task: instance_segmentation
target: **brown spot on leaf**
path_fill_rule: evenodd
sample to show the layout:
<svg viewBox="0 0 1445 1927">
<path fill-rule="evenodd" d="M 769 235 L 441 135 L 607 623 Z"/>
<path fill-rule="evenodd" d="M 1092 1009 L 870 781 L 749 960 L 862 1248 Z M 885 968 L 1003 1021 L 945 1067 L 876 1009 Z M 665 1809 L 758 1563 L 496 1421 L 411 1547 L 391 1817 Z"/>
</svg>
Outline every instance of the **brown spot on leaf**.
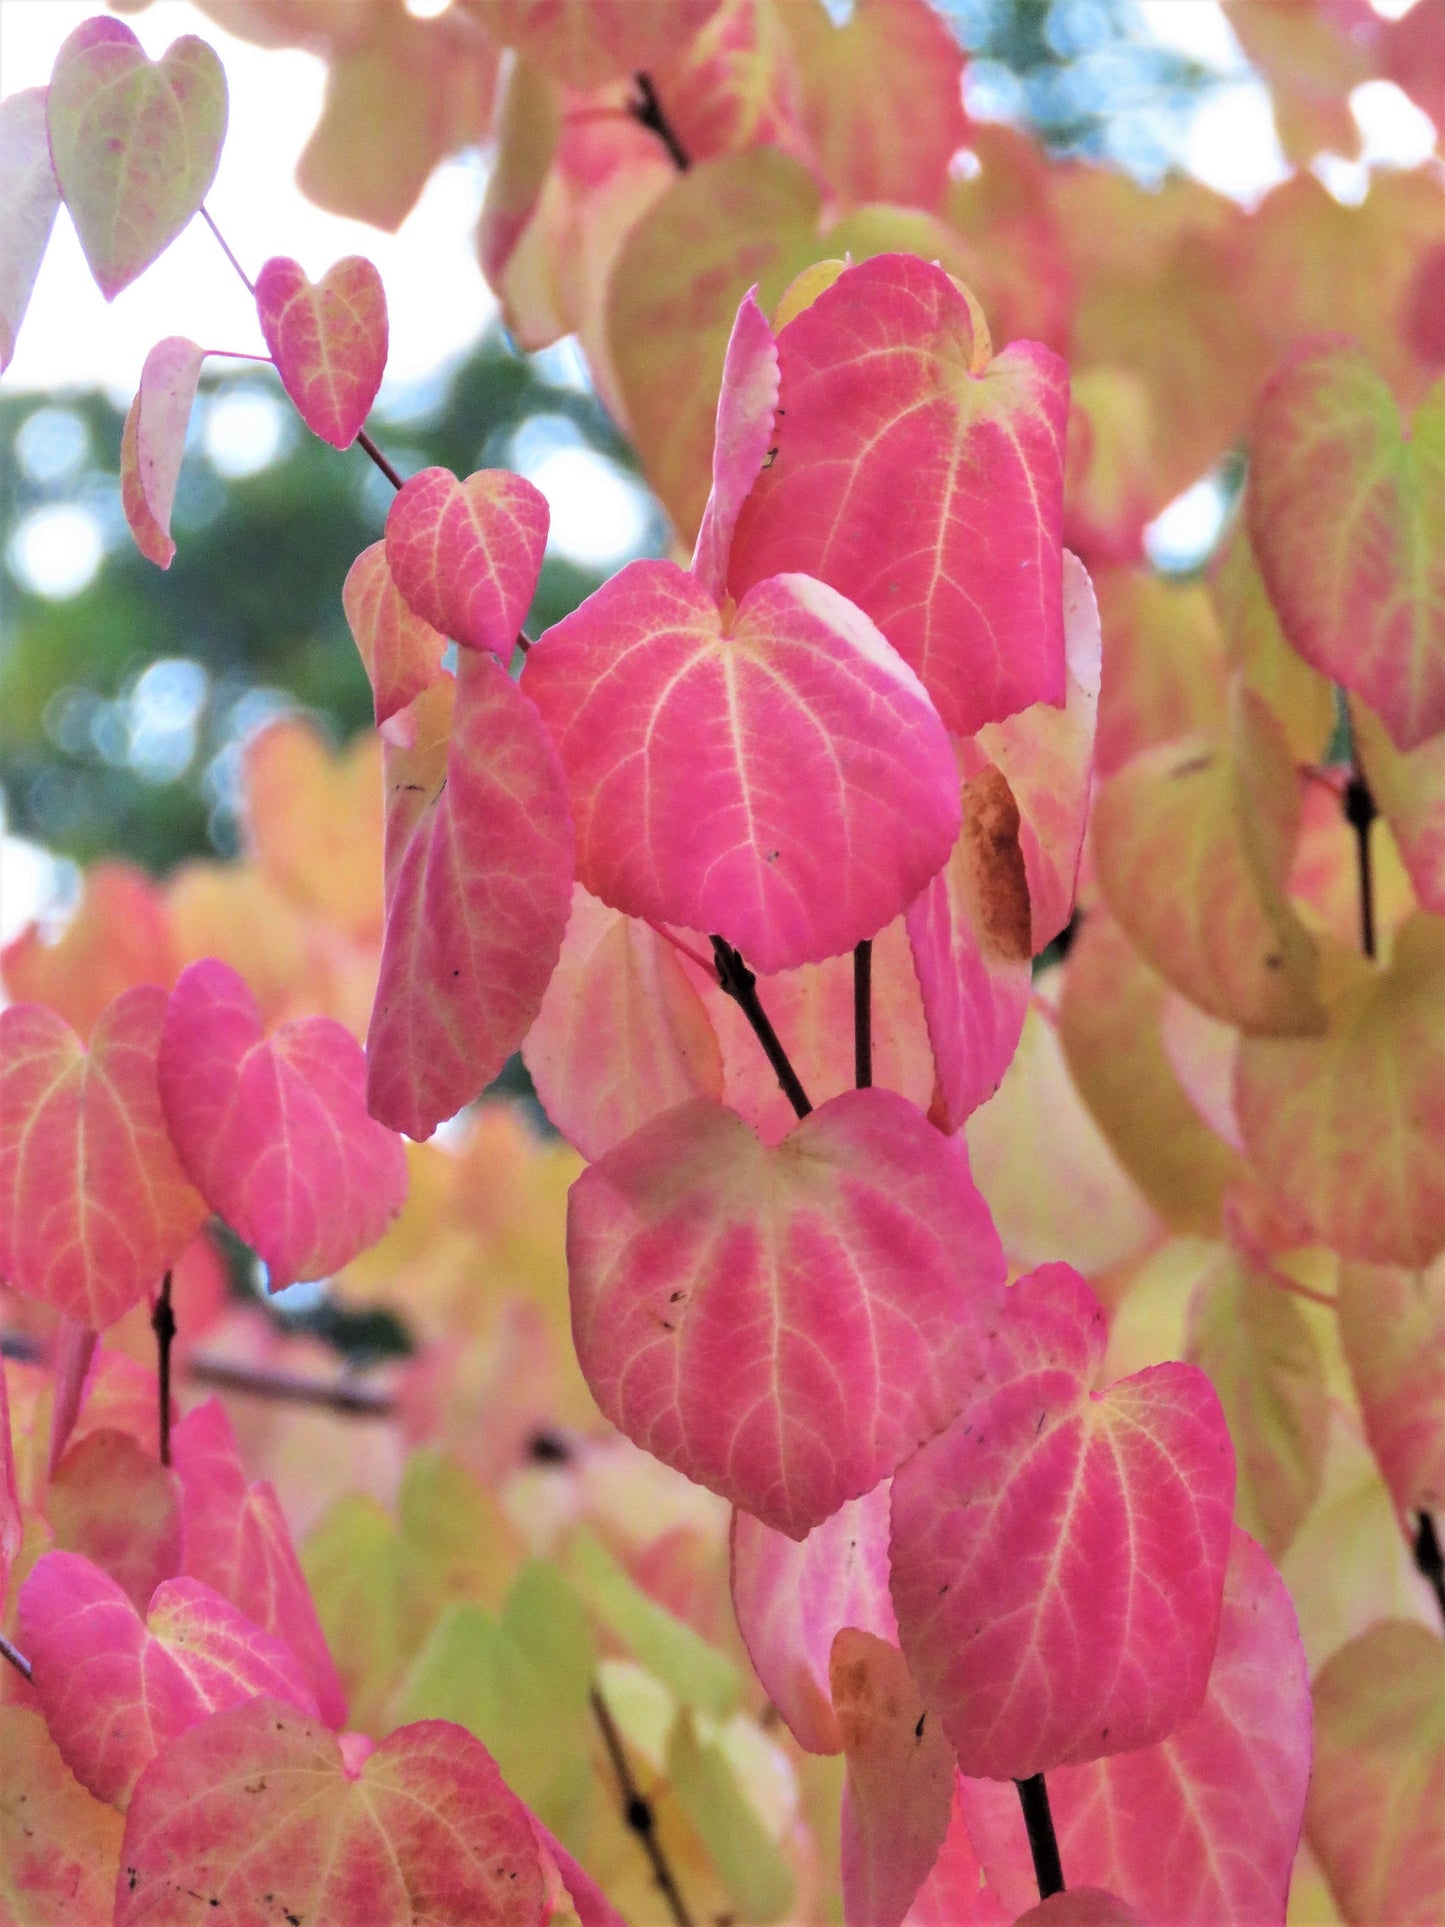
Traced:
<svg viewBox="0 0 1445 1927">
<path fill-rule="evenodd" d="M 1030 904 L 1025 866 L 1019 839 L 1020 819 L 1017 804 L 1005 776 L 991 764 L 966 784 L 963 791 L 962 849 L 975 911 L 984 942 L 997 955 L 1012 962 L 1027 959 L 1032 954 Z"/>
</svg>

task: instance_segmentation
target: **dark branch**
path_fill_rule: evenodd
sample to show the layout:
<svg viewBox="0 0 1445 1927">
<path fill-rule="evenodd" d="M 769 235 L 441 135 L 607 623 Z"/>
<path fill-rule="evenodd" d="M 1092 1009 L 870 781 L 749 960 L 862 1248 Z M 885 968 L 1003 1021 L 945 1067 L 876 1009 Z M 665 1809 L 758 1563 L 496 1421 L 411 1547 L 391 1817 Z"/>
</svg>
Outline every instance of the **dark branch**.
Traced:
<svg viewBox="0 0 1445 1927">
<path fill-rule="evenodd" d="M 187 1362 L 188 1376 L 200 1383 L 242 1394 L 318 1407 L 351 1416 L 382 1418 L 390 1416 L 395 1408 L 392 1394 L 385 1389 L 346 1379 L 322 1380 L 279 1369 L 226 1360 L 214 1355 L 195 1353 Z"/>
<path fill-rule="evenodd" d="M 665 1853 L 657 1837 L 651 1804 L 640 1792 L 631 1771 L 617 1727 L 600 1691 L 594 1686 L 590 1694 L 591 1705 L 619 1786 L 626 1824 L 637 1836 L 649 1861 L 655 1880 L 667 1903 L 676 1927 L 692 1927 L 692 1921 Z"/>
<path fill-rule="evenodd" d="M 1040 1773 L 1015 1782 L 1022 1808 L 1041 1900 L 1063 1891 L 1065 1884 L 1044 1775 Z"/>
<path fill-rule="evenodd" d="M 1417 1568 L 1433 1589 L 1443 1621 L 1445 1618 L 1445 1560 L 1432 1513 L 1423 1509 L 1417 1516 L 1417 1530 L 1412 1549 Z"/>
<path fill-rule="evenodd" d="M 690 157 L 664 113 L 650 76 L 643 72 L 633 76 L 637 96 L 629 105 L 630 112 L 639 125 L 656 135 L 661 141 L 678 172 L 687 171 L 690 166 Z"/>
<path fill-rule="evenodd" d="M 872 941 L 864 939 L 854 949 L 854 1007 L 855 1083 L 859 1089 L 871 1087 L 873 1080 L 872 1016 Z"/>
<path fill-rule="evenodd" d="M 1371 792 L 1357 766 L 1351 774 L 1343 796 L 1344 813 L 1356 834 L 1358 862 L 1362 950 L 1372 960 L 1376 954 L 1376 943 L 1370 830 L 1379 813 Z"/>
<path fill-rule="evenodd" d="M 751 1026 L 769 1060 L 780 1085 L 799 1118 L 811 1112 L 812 1105 L 757 995 L 755 974 L 746 966 L 740 954 L 720 936 L 713 935 L 711 939 L 720 989 L 737 1003 Z"/>
<path fill-rule="evenodd" d="M 162 1467 L 171 1465 L 171 1371 L 172 1349 L 177 1327 L 172 1300 L 172 1274 L 167 1270 L 151 1318 L 151 1325 L 157 1341 L 158 1425 L 159 1456 Z"/>
<path fill-rule="evenodd" d="M 403 478 L 399 472 L 380 450 L 370 435 L 363 429 L 357 435 L 357 445 L 367 454 L 374 464 L 383 474 L 394 489 L 400 490 L 403 485 Z"/>
</svg>

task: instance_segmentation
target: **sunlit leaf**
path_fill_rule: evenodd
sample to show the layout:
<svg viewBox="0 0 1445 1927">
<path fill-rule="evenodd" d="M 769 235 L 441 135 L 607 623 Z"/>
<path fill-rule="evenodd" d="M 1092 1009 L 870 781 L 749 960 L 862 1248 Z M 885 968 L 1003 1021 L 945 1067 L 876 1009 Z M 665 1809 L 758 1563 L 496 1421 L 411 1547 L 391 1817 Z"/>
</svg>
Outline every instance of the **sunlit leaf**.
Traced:
<svg viewBox="0 0 1445 1927">
<path fill-rule="evenodd" d="M 110 1916 L 119 1865 L 123 1822 L 118 1812 L 87 1794 L 74 1778 L 49 1734 L 42 1714 L 28 1706 L 0 1705 L 0 1755 L 6 1766 L 0 1781 L 0 1915 L 10 1927 L 55 1927 L 106 1920 Z"/>
<path fill-rule="evenodd" d="M 0 373 L 9 365 L 38 271 L 49 241 L 59 203 L 59 190 L 51 163 L 46 122 L 46 91 L 40 87 L 15 92 L 0 103 Z"/>
<path fill-rule="evenodd" d="M 261 867 L 295 904 L 367 943 L 374 943 L 382 927 L 382 909 L 378 860 L 383 828 L 381 748 L 374 736 L 363 732 L 342 750 L 333 750 L 313 723 L 297 718 L 282 718 L 256 733 L 245 746 L 242 766 L 245 832 L 248 845 Z"/>
<path fill-rule="evenodd" d="M 11 1285 L 96 1329 L 104 1328 L 147 1291 L 156 1291 L 166 1267 L 182 1252 L 206 1215 L 206 1205 L 187 1181 L 167 1133 L 158 1087 L 158 1057 L 167 1004 L 165 991 L 145 985 L 124 991 L 97 1019 L 88 1050 L 60 1017 L 41 1005 L 17 1004 L 0 1013 L 0 1191 L 0 1270 Z"/>
<path fill-rule="evenodd" d="M 1008 1369 L 898 1472 L 892 1485 L 891 1588 L 904 1652 L 926 1703 L 939 1714 L 965 1773 L 1011 1779 L 1151 1744 L 1195 1712 L 1203 1699 L 1218 1626 L 1234 1489 L 1233 1453 L 1219 1400 L 1202 1371 L 1167 1363 L 1095 1391 L 1105 1343 L 1104 1314 L 1083 1281 L 1065 1265 L 1038 1269 L 1008 1293 L 1002 1331 L 1012 1353 Z"/>
<path fill-rule="evenodd" d="M 489 650 L 508 663 L 534 593 L 547 539 L 549 512 L 544 496 L 526 479 L 507 470 L 479 470 L 462 482 L 445 468 L 427 467 L 411 477 L 394 498 L 387 515 L 385 550 L 394 583 L 412 612 L 468 649 Z"/>
<path fill-rule="evenodd" d="M 962 1152 L 895 1094 L 875 1090 L 844 1093 L 807 1118 L 773 1150 L 723 1107 L 700 1101 L 659 1118 L 587 1170 L 570 1193 L 568 1247 L 576 1344 L 584 1372 L 604 1414 L 655 1455 L 796 1539 L 879 1482 L 916 1446 L 950 1420 L 982 1373 L 984 1336 L 996 1314 L 1004 1258 Z"/>
<path fill-rule="evenodd" d="M 47 120 L 56 178 L 96 283 L 109 301 L 132 281 L 174 240 L 199 208 L 215 177 L 227 121 L 227 88 L 220 61 L 208 44 L 189 34 L 176 41 L 159 61 L 150 62 L 131 29 L 118 20 L 98 16 L 75 29 L 56 56 L 47 98 Z"/>
<path fill-rule="evenodd" d="M 176 550 L 170 531 L 170 519 L 191 412 L 204 354 L 194 342 L 179 336 L 165 339 L 149 352 L 143 367 L 140 386 L 126 419 L 121 444 L 121 495 L 127 520 L 140 552 L 163 569 L 169 567 Z"/>
<path fill-rule="evenodd" d="M 85 873 L 79 904 L 58 941 L 48 943 L 35 923 L 29 924 L 0 951 L 0 968 L 8 994 L 15 1002 L 32 1001 L 50 1005 L 82 1038 L 88 1038 L 98 1017 L 120 992 L 143 982 L 169 987 L 176 972 L 176 956 L 165 901 L 149 875 L 126 861 L 105 859 L 91 865 Z"/>
<path fill-rule="evenodd" d="M 1229 661 L 1215 608 L 1202 584 L 1178 584 L 1141 569 L 1102 572 L 1096 581 L 1102 623 L 1103 669 L 1096 746 L 1096 761 L 1101 775 L 1112 774 L 1144 750 L 1189 734 L 1218 735 L 1225 722 Z"/>
<path fill-rule="evenodd" d="M 375 266 L 362 256 L 349 256 L 335 263 L 317 283 L 311 283 L 298 263 L 286 257 L 269 258 L 256 277 L 257 310 L 262 332 L 283 385 L 309 429 L 339 449 L 349 447 L 363 425 L 385 372 L 388 339 L 385 292 Z"/>
</svg>

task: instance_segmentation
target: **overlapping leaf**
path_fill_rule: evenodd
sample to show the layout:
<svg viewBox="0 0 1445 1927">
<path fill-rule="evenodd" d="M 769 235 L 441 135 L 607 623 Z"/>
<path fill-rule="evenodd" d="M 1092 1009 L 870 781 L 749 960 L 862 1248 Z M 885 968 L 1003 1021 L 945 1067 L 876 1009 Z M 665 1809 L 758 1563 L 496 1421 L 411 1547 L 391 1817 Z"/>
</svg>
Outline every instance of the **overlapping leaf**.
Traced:
<svg viewBox="0 0 1445 1927">
<path fill-rule="evenodd" d="M 47 98 L 47 122 L 55 174 L 91 271 L 108 301 L 132 281 L 174 240 L 199 208 L 215 176 L 227 121 L 227 89 L 219 58 L 205 42 L 189 34 L 176 41 L 158 62 L 150 62 L 129 26 L 103 15 L 85 22 L 68 37 L 56 57 Z"/>
<path fill-rule="evenodd" d="M 391 576 L 384 542 L 377 542 L 360 552 L 343 583 L 342 598 L 347 621 L 373 689 L 375 721 L 379 727 L 440 678 L 447 638 L 410 609 Z"/>
<path fill-rule="evenodd" d="M 429 466 L 411 477 L 394 498 L 386 518 L 386 556 L 395 584 L 413 613 L 466 648 L 491 651 L 508 663 L 536 586 L 547 539 L 549 513 L 544 496 L 522 477 L 505 470 L 480 470 L 461 482 L 447 469 Z"/>
<path fill-rule="evenodd" d="M 876 1090 L 846 1093 L 823 1106 L 772 1151 L 722 1107 L 699 1101 L 653 1122 L 586 1171 L 570 1195 L 568 1245 L 575 1340 L 585 1376 L 604 1413 L 638 1444 L 796 1539 L 885 1478 L 908 1452 L 948 1422 L 985 1370 L 985 1344 L 1003 1275 L 1002 1253 L 962 1154 L 902 1099 Z"/>
<path fill-rule="evenodd" d="M 1250 487 L 1251 530 L 1270 593 L 1291 643 L 1315 668 L 1362 696 L 1379 715 L 1398 749 L 1410 751 L 1445 728 L 1445 388 L 1438 384 L 1418 409 L 1408 436 L 1402 434 L 1393 394 L 1364 351 L 1336 339 L 1302 349 L 1286 363 L 1266 388 L 1255 427 Z"/>
<path fill-rule="evenodd" d="M 150 877 L 130 862 L 103 859 L 86 871 L 78 906 L 57 943 L 47 941 L 36 923 L 29 924 L 0 951 L 0 972 L 13 1000 L 47 1004 L 83 1038 L 88 1038 L 98 1017 L 120 992 L 142 983 L 169 986 L 176 973 L 175 946 L 164 897 Z"/>
<path fill-rule="evenodd" d="M 1339 1329 L 1370 1445 L 1399 1511 L 1407 1518 L 1421 1509 L 1445 1513 L 1445 1264 L 1437 1263 L 1427 1270 L 1413 1272 L 1391 1267 L 1342 1265 L 1338 1285 Z"/>
<path fill-rule="evenodd" d="M 881 256 L 851 269 L 781 332 L 778 453 L 750 497 L 738 526 L 730 581 L 735 595 L 781 570 L 799 569 L 830 583 L 868 612 L 920 676 L 949 728 L 965 734 L 1038 701 L 1061 704 L 1066 693 L 1061 581 L 1062 466 L 1068 383 L 1061 362 L 1039 344 L 1017 343 L 991 359 L 976 307 L 941 267 L 901 254 Z"/>
<path fill-rule="evenodd" d="M 500 1927 L 541 1927 L 544 1917 L 542 1870 L 527 1816 L 480 1743 L 459 1728 L 438 1720 L 400 1728 L 375 1748 L 351 1735 L 345 1741 L 278 1700 L 256 1699 L 193 1726 L 152 1763 L 135 1790 L 127 1816 L 116 1896 L 116 1927 L 178 1927 L 197 1918 L 196 1896 L 241 1919 L 301 1919 L 310 1927 L 407 1927 L 419 1918 L 486 1921 Z"/>
<path fill-rule="evenodd" d="M 720 0 L 474 0 L 471 9 L 503 44 L 512 46 L 570 86 L 585 89 L 647 67 L 684 46 L 716 10 Z"/>
<path fill-rule="evenodd" d="M 408 749 L 387 744 L 387 925 L 376 998 L 368 1035 L 367 1100 L 373 1115 L 421 1140 L 476 1097 L 523 1040 L 537 1014 L 561 947 L 571 903 L 573 841 L 562 770 L 537 710 L 492 658 L 467 650 L 458 671 L 416 699 L 414 741 Z"/>
<path fill-rule="evenodd" d="M 170 531 L 170 519 L 192 407 L 203 361 L 203 351 L 187 338 L 169 336 L 149 352 L 143 367 L 140 385 L 124 424 L 121 449 L 121 494 L 127 520 L 140 552 L 163 569 L 169 567 L 176 550 Z"/>
<path fill-rule="evenodd" d="M 124 1810 L 139 1773 L 171 1740 L 215 1711 L 262 1694 L 281 1699 L 304 1713 L 317 1714 L 316 1704 L 294 1658 L 278 1639 L 257 1627 L 211 1589 L 192 1579 L 169 1579 L 156 1588 L 145 1619 L 118 1585 L 99 1568 L 71 1552 L 50 1552 L 37 1561 L 20 1593 L 19 1625 L 49 1729 L 79 1781 L 98 1797 Z"/>
<path fill-rule="evenodd" d="M 375 266 L 362 256 L 349 256 L 335 263 L 317 284 L 311 283 L 298 263 L 286 257 L 269 258 L 257 275 L 255 292 L 260 326 L 281 380 L 307 427 L 337 448 L 349 448 L 363 425 L 384 374 L 389 342 L 385 291 Z"/>
<path fill-rule="evenodd" d="M 1406 754 L 1396 750 L 1380 720 L 1360 702 L 1350 704 L 1356 751 L 1375 800 L 1393 834 L 1420 908 L 1445 917 L 1445 732 Z"/>
<path fill-rule="evenodd" d="M 772 438 L 779 383 L 777 348 L 772 329 L 757 303 L 755 291 L 750 291 L 739 307 L 724 362 L 713 451 L 713 484 L 700 526 L 691 567 L 704 589 L 720 603 L 725 595 L 730 550 L 737 521 L 746 498 L 766 462 Z"/>
<path fill-rule="evenodd" d="M 64 1922 L 102 1922 L 110 1916 L 118 1870 L 123 1823 L 120 1815 L 85 1791 L 76 1781 L 49 1735 L 42 1715 L 30 1706 L 0 1704 L 0 1755 L 6 1766 L 0 1781 L 0 1918 L 19 1927 L 63 1927 Z"/>
<path fill-rule="evenodd" d="M 55 1464 L 45 1500 L 47 1518 L 56 1548 L 81 1555 L 110 1576 L 139 1612 L 143 1612 L 158 1584 L 179 1572 L 182 1557 L 183 1525 L 178 1477 L 123 1429 L 103 1423 L 77 1437 Z"/>
<path fill-rule="evenodd" d="M 927 1704 L 937 1712 L 967 1774 L 1011 1779 L 1153 1743 L 1195 1712 L 1203 1699 L 1218 1628 L 1234 1486 L 1233 1454 L 1219 1401 L 1204 1375 L 1188 1365 L 1159 1365 L 1095 1392 L 1105 1339 L 1102 1311 L 1082 1280 L 1066 1266 L 1054 1264 L 1014 1286 L 1006 1301 L 1011 1367 L 896 1475 L 892 1489 L 891 1588 L 904 1651 Z"/>
<path fill-rule="evenodd" d="M 60 197 L 50 157 L 46 120 L 46 90 L 32 87 L 15 93 L 0 103 L 0 373 L 9 365 L 15 350 L 16 340 L 50 236 Z"/>
<path fill-rule="evenodd" d="M 158 1058 L 167 1006 L 165 991 L 144 985 L 123 992 L 97 1019 L 88 1050 L 60 1017 L 41 1005 L 14 1004 L 0 1014 L 0 1200 L 0 1266 L 9 1284 L 96 1329 L 107 1326 L 148 1290 L 153 1292 L 206 1216 L 206 1204 L 188 1182 L 167 1132 L 158 1085 Z"/>
<path fill-rule="evenodd" d="M 958 828 L 958 796 L 951 749 L 923 688 L 865 615 L 823 584 L 801 576 L 771 577 L 725 614 L 696 579 L 666 561 L 632 562 L 541 640 L 529 657 L 523 683 L 555 738 L 566 772 L 578 832 L 578 878 L 593 894 L 628 914 L 724 935 L 763 972 L 785 969 L 840 953 L 889 923 L 942 864 Z"/>
</svg>

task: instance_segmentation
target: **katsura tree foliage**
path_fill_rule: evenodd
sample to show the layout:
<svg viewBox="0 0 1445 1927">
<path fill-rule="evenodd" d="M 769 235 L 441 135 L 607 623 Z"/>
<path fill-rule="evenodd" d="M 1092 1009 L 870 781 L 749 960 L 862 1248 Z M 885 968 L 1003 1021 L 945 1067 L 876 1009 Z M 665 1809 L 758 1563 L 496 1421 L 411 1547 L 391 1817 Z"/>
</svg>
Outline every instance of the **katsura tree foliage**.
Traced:
<svg viewBox="0 0 1445 1927">
<path fill-rule="evenodd" d="M 811 0 L 463 0 L 426 21 L 385 0 L 208 0 L 229 29 L 329 59 L 328 102 L 300 175 L 322 205 L 395 226 L 448 152 L 496 142 L 479 246 L 510 330 L 528 348 L 571 334 L 672 523 L 672 552 L 628 565 L 550 627 L 530 618 L 549 531 L 544 497 L 507 470 L 400 466 L 365 427 L 387 361 L 385 290 L 369 262 L 243 264 L 278 381 L 309 431 L 392 484 L 386 521 L 333 586 L 371 685 L 376 727 L 339 752 L 293 719 L 247 745 L 243 859 L 189 864 L 163 882 L 99 863 L 58 943 L 29 930 L 7 949 L 0 1031 L 0 1271 L 4 1278 L 0 1918 L 24 1922 L 652 1922 L 1427 1924 L 1445 1903 L 1445 384 L 1445 189 L 1437 160 L 1340 203 L 1303 167 L 1249 214 L 1180 178 L 1155 191 L 963 116 L 963 54 L 925 0 L 859 0 L 842 25 Z M 0 105 L 0 313 L 8 352 L 62 201 L 103 291 L 127 287 L 194 218 L 224 157 L 225 77 L 199 37 L 150 59 L 122 20 L 97 17 L 64 43 L 49 86 Z M 1348 91 L 1389 76 L 1440 118 L 1445 12 L 1238 0 L 1229 14 L 1266 79 L 1293 159 L 1348 143 Z M 121 499 L 140 553 L 168 569 L 178 463 L 208 344 L 165 337 L 149 354 L 121 441 Z M 382 1374 L 335 1373 L 322 1350 L 229 1295 L 221 1237 L 281 1287 L 324 1278 L 338 1304 L 396 1312 L 415 1348 Z M 1241 505 L 1205 574 L 1171 581 L 1144 563 L 1144 528 L 1179 490 L 1222 464 L 1247 471 Z M 520 1048 L 557 1139 L 480 1095 Z"/>
</svg>

